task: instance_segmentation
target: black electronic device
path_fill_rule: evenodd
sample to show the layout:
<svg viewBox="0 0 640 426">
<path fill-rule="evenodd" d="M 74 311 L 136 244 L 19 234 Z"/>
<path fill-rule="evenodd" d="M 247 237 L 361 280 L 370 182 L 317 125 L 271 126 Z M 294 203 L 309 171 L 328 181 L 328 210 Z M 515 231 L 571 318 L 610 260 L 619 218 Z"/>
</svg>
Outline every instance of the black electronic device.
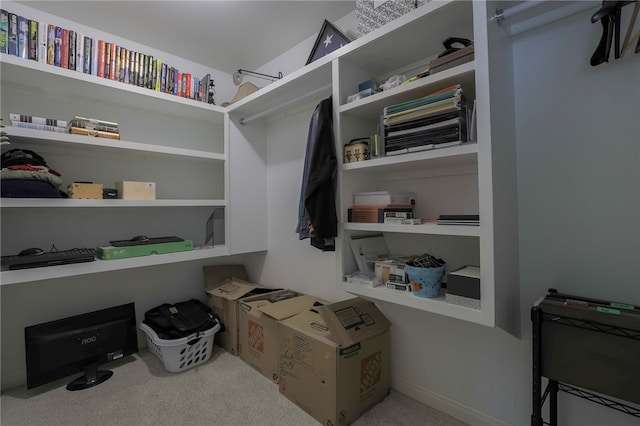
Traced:
<svg viewBox="0 0 640 426">
<path fill-rule="evenodd" d="M 44 249 L 37 248 L 33 247 L 35 248 L 30 248 L 22 250 L 18 255 L 19 256 L 35 256 L 40 255 L 44 253 Z"/>
<path fill-rule="evenodd" d="M 144 235 L 138 235 L 128 240 L 117 240 L 109 241 L 110 244 L 115 247 L 121 247 L 141 245 L 155 244 L 164 243 L 177 242 L 181 242 L 185 239 L 176 236 L 158 237 L 148 237 Z"/>
<path fill-rule="evenodd" d="M 67 390 L 81 390 L 100 384 L 112 376 L 114 372 L 97 369 L 102 365 L 132 354 L 138 351 L 136 320 L 134 303 L 121 305 L 31 326 L 25 328 L 25 343 L 27 374 L 27 388 L 30 389 L 76 373 L 84 371 L 84 375 L 67 384 Z"/>
<path fill-rule="evenodd" d="M 3 269 L 15 270 L 78 263 L 91 262 L 95 260 L 96 250 L 93 248 L 77 248 L 66 250 L 48 252 L 35 248 L 30 248 L 21 251 L 18 255 L 9 255 L 1 257 L 0 264 Z"/>
</svg>

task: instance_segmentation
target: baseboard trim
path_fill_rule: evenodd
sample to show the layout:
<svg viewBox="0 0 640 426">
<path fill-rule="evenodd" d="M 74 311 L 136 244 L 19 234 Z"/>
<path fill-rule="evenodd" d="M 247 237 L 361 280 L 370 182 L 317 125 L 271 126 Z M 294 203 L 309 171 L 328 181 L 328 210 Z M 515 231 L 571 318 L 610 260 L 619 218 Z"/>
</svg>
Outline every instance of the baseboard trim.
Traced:
<svg viewBox="0 0 640 426">
<path fill-rule="evenodd" d="M 459 402 L 439 393 L 434 390 L 426 388 L 411 381 L 394 375 L 391 379 L 391 387 L 397 391 L 434 408 L 452 416 L 473 426 L 513 426 L 503 420 L 490 415 L 475 408 Z"/>
</svg>

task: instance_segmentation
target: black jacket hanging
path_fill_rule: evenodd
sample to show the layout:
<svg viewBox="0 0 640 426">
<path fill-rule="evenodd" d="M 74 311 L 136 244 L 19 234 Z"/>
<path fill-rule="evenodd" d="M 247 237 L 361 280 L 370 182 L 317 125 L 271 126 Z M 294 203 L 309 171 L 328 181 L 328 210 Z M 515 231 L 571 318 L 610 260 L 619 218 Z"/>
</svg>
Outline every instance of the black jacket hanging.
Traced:
<svg viewBox="0 0 640 426">
<path fill-rule="evenodd" d="M 337 219 L 335 199 L 336 195 L 336 185 L 337 163 L 333 133 L 333 121 L 332 100 L 330 96 L 318 104 L 313 112 L 309 128 L 306 154 L 300 198 L 299 215 L 297 230 L 301 239 L 310 238 L 313 246 L 326 251 L 335 251 L 334 239 L 337 235 Z"/>
</svg>

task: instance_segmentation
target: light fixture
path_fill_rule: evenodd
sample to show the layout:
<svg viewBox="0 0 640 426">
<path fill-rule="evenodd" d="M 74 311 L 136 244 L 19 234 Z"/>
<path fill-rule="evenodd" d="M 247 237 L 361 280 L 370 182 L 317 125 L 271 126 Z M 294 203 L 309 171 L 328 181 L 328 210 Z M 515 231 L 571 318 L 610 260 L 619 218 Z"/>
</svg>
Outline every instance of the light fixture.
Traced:
<svg viewBox="0 0 640 426">
<path fill-rule="evenodd" d="M 233 81 L 236 86 L 238 86 L 242 83 L 244 74 L 245 75 L 266 79 L 270 79 L 272 82 L 282 78 L 283 76 L 281 72 L 278 72 L 278 76 L 273 76 L 252 71 L 240 69 L 233 74 Z"/>
</svg>

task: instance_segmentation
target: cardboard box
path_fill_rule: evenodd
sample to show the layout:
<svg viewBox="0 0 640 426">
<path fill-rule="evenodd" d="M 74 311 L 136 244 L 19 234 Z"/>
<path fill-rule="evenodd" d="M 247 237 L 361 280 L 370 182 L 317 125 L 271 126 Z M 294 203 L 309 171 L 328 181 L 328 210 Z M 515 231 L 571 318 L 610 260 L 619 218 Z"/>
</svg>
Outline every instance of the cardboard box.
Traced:
<svg viewBox="0 0 640 426">
<path fill-rule="evenodd" d="M 72 184 L 68 185 L 67 189 L 69 198 L 76 199 L 103 199 L 103 184 L 89 183 L 85 183 L 73 182 Z"/>
<path fill-rule="evenodd" d="M 395 206 L 390 206 L 386 207 L 382 206 L 354 206 L 348 209 L 348 222 L 361 223 L 384 223 L 386 213 L 394 212 L 399 213 L 409 213 L 413 214 L 413 207 L 410 205 L 399 205 Z"/>
<path fill-rule="evenodd" d="M 281 393 L 321 423 L 327 425 L 347 425 L 352 423 L 365 411 L 384 399 L 390 389 L 390 323 L 373 303 L 361 298 L 356 298 L 308 310 L 280 322 L 280 372 L 279 389 Z"/>
<path fill-rule="evenodd" d="M 156 186 L 155 182 L 146 182 L 124 181 L 118 181 L 116 184 L 116 188 L 118 192 L 118 198 L 123 199 L 152 200 L 156 199 Z"/>
<path fill-rule="evenodd" d="M 283 290 L 265 287 L 236 278 L 228 278 L 217 284 L 217 287 L 207 290 L 209 305 L 214 313 L 219 317 L 225 327 L 224 331 L 216 333 L 215 342 L 220 346 L 233 355 L 238 355 L 239 328 L 238 327 L 238 303 L 242 298 Z"/>
<path fill-rule="evenodd" d="M 239 355 L 242 360 L 269 379 L 277 383 L 279 379 L 279 334 L 278 322 L 312 308 L 316 302 L 327 303 L 315 297 L 286 290 L 265 295 L 250 297 L 239 301 L 239 313 L 238 317 L 239 329 Z M 289 293 L 295 293 L 294 297 L 278 301 L 278 298 Z"/>
</svg>

